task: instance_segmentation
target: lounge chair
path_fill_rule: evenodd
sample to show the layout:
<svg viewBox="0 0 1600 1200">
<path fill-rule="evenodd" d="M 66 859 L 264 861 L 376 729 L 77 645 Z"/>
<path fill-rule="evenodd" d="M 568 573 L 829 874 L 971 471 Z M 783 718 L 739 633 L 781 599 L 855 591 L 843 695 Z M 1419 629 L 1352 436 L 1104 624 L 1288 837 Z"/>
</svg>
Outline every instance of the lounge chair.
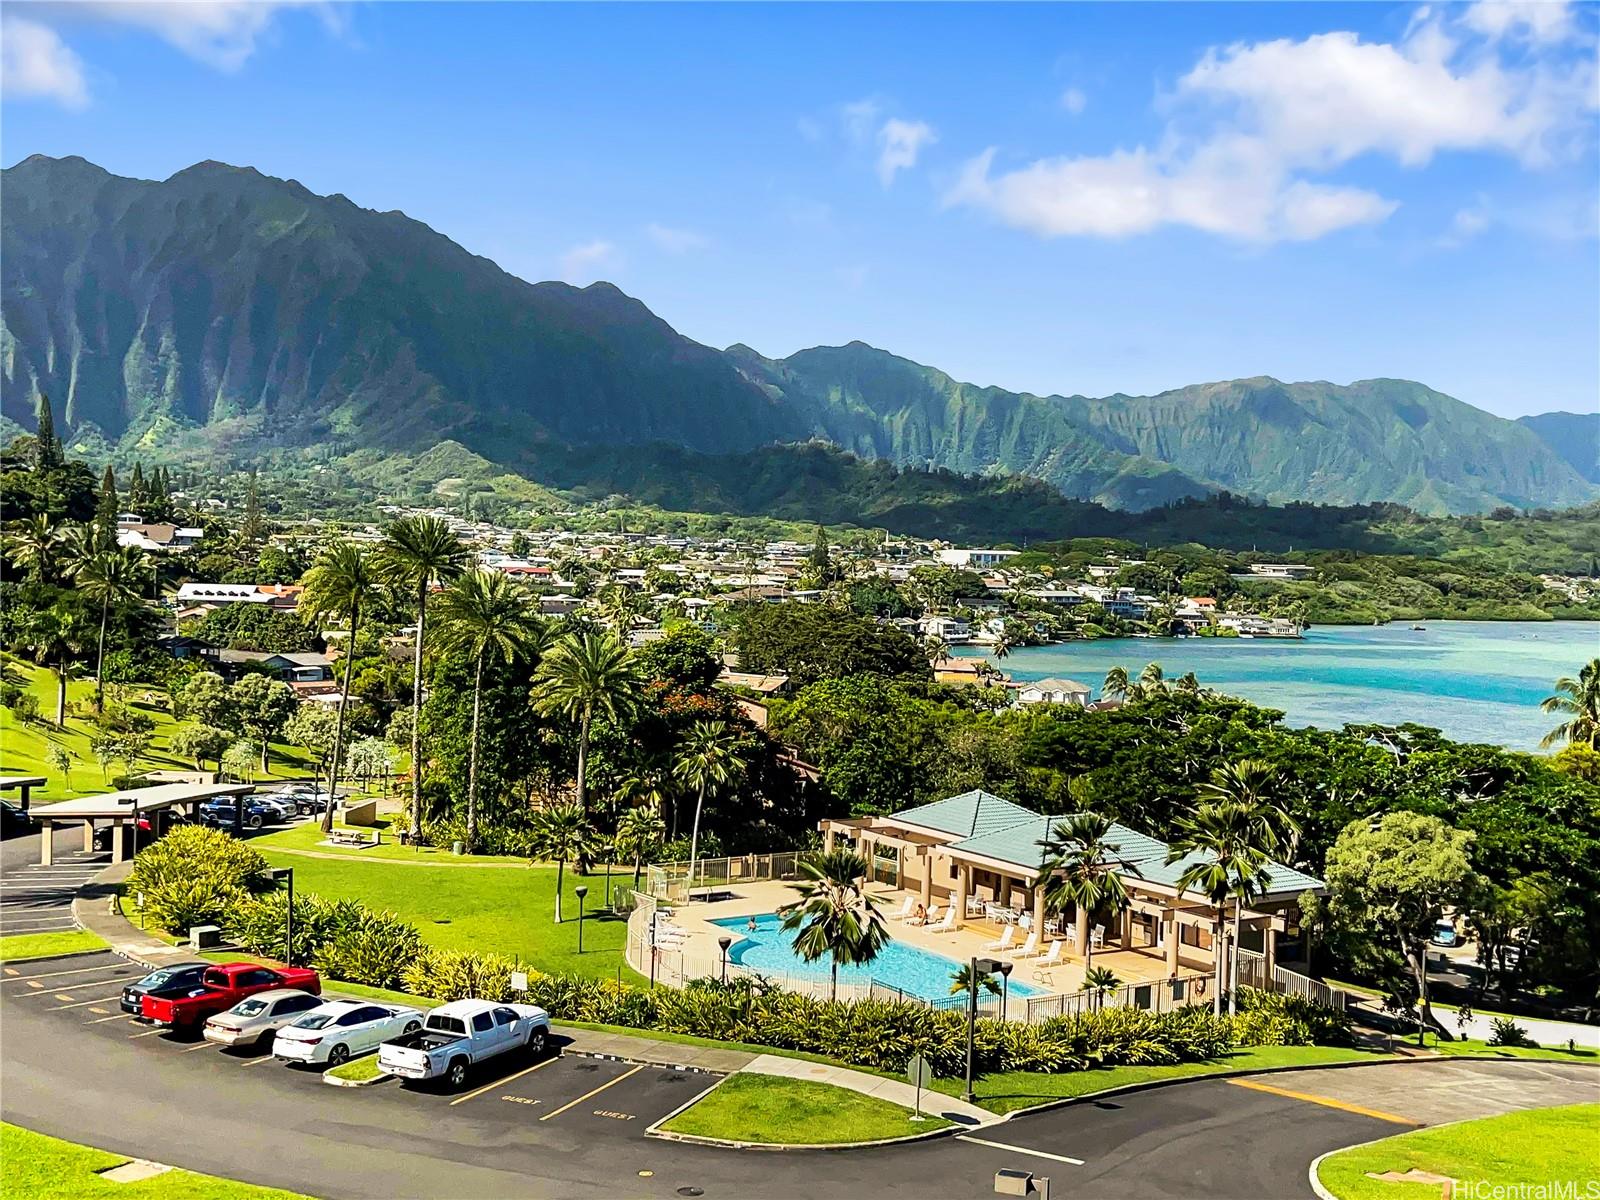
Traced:
<svg viewBox="0 0 1600 1200">
<path fill-rule="evenodd" d="M 953 932 L 957 927 L 956 923 L 957 913 L 955 906 L 946 909 L 945 916 L 938 924 L 930 928 L 930 932 L 937 933 Z"/>
<path fill-rule="evenodd" d="M 929 906 L 926 913 L 920 920 L 912 919 L 908 919 L 908 923 L 926 926 L 931 922 L 936 920 L 940 911 L 940 906 L 936 903 Z"/>
<path fill-rule="evenodd" d="M 910 916 L 915 906 L 915 898 L 911 896 L 907 896 L 899 910 L 888 914 L 890 920 L 904 920 Z"/>
<path fill-rule="evenodd" d="M 1014 942 L 1018 926 L 1007 924 L 1004 929 L 999 940 L 986 944 L 985 949 L 991 952 L 1003 952 L 1009 950 Z"/>
<path fill-rule="evenodd" d="M 1061 964 L 1062 960 L 1062 955 L 1065 945 L 1064 941 L 1058 939 L 1050 941 L 1048 951 L 1033 964 L 1035 972 Z"/>
<path fill-rule="evenodd" d="M 1022 947 L 1004 952 L 1010 957 L 1018 959 L 1032 957 L 1039 953 L 1039 936 L 1037 931 L 1030 931 L 1027 938 Z"/>
</svg>

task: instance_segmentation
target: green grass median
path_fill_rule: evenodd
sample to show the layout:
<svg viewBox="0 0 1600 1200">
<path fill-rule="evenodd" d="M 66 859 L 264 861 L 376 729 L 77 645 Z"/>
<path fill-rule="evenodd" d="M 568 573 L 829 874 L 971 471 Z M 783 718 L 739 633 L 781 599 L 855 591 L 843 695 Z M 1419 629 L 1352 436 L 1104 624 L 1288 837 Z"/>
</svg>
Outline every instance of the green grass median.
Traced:
<svg viewBox="0 0 1600 1200">
<path fill-rule="evenodd" d="M 915 1122 L 909 1108 L 828 1084 L 755 1074 L 735 1074 L 662 1127 L 670 1132 L 736 1141 L 790 1145 L 811 1144 L 844 1144 L 915 1135 L 944 1127 L 949 1123 L 933 1116 Z"/>
<path fill-rule="evenodd" d="M 0 938 L 0 962 L 12 962 L 30 959 L 86 952 L 107 948 L 108 942 L 88 930 L 65 930 L 55 932 L 14 935 Z"/>
<path fill-rule="evenodd" d="M 1586 1197 L 1600 1184 L 1600 1103 L 1518 1112 L 1407 1133 L 1331 1154 L 1318 1165 L 1318 1179 L 1339 1200 L 1433 1200 L 1441 1194 L 1441 1182 L 1381 1180 L 1372 1176 L 1420 1172 L 1430 1176 L 1499 1189 L 1491 1194 L 1502 1196 L 1567 1195 Z M 1576 1190 L 1557 1190 L 1562 1185 Z"/>
<path fill-rule="evenodd" d="M 141 1180 L 122 1183 L 103 1177 L 101 1173 L 131 1161 L 124 1155 L 95 1149 L 39 1134 L 11 1124 L 0 1124 L 0 1181 L 5 1195 L 38 1200 L 102 1200 L 113 1197 L 123 1200 L 281 1200 L 305 1200 L 298 1194 L 176 1169 Z"/>
<path fill-rule="evenodd" d="M 325 1075 L 348 1082 L 368 1082 L 386 1074 L 379 1069 L 377 1053 L 373 1053 L 349 1061 L 324 1073 Z"/>
</svg>

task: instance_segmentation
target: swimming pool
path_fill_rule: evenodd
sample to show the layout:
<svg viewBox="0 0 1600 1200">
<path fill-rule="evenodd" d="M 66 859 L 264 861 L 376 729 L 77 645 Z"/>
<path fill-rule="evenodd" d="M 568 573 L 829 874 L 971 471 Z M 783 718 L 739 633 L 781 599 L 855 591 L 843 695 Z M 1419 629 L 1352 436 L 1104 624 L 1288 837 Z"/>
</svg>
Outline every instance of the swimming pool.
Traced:
<svg viewBox="0 0 1600 1200">
<path fill-rule="evenodd" d="M 840 966 L 839 982 L 861 984 L 876 982 L 928 1000 L 949 997 L 952 977 L 962 964 L 955 960 L 894 939 L 890 939 L 873 962 L 865 966 Z M 727 929 L 737 938 L 729 953 L 729 960 L 757 972 L 774 975 L 795 975 L 826 979 L 830 973 L 827 959 L 807 963 L 792 950 L 792 934 L 784 933 L 777 913 L 756 915 L 756 930 L 748 930 L 749 916 L 716 919 L 712 923 Z M 1039 990 L 1013 979 L 1009 983 L 1009 995 L 1026 997 L 1039 994 Z"/>
</svg>

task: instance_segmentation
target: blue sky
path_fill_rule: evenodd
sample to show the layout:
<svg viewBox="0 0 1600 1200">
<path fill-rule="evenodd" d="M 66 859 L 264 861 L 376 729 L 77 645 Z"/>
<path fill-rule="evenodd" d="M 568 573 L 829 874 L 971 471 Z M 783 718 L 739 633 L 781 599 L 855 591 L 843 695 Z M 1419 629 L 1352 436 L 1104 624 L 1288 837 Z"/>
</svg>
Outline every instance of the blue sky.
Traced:
<svg viewBox="0 0 1600 1200">
<path fill-rule="evenodd" d="M 1596 8 L 1559 5 L 1214 4 L 1013 6 L 362 4 L 204 3 L 7 3 L 3 19 L 3 157 L 80 154 L 118 173 L 159 179 L 204 158 L 248 165 L 378 209 L 400 209 L 526 279 L 613 280 L 687 335 L 719 347 L 740 340 L 769 355 L 859 338 L 975 382 L 1038 392 L 1145 393 L 1199 381 L 1265 374 L 1291 379 L 1414 378 L 1503 415 L 1600 405 L 1600 256 L 1597 252 Z"/>
</svg>

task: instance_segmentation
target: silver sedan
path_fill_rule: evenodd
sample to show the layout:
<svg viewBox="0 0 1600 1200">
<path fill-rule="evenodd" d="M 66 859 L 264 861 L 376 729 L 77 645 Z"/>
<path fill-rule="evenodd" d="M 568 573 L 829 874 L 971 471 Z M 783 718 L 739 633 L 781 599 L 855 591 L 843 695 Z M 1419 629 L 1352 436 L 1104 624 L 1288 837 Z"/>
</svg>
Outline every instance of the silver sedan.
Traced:
<svg viewBox="0 0 1600 1200">
<path fill-rule="evenodd" d="M 298 989 L 273 989 L 247 997 L 225 1012 L 209 1018 L 204 1025 L 203 1033 L 205 1040 L 224 1047 L 263 1046 L 269 1044 L 276 1032 L 324 1002 L 322 998 Z"/>
</svg>

